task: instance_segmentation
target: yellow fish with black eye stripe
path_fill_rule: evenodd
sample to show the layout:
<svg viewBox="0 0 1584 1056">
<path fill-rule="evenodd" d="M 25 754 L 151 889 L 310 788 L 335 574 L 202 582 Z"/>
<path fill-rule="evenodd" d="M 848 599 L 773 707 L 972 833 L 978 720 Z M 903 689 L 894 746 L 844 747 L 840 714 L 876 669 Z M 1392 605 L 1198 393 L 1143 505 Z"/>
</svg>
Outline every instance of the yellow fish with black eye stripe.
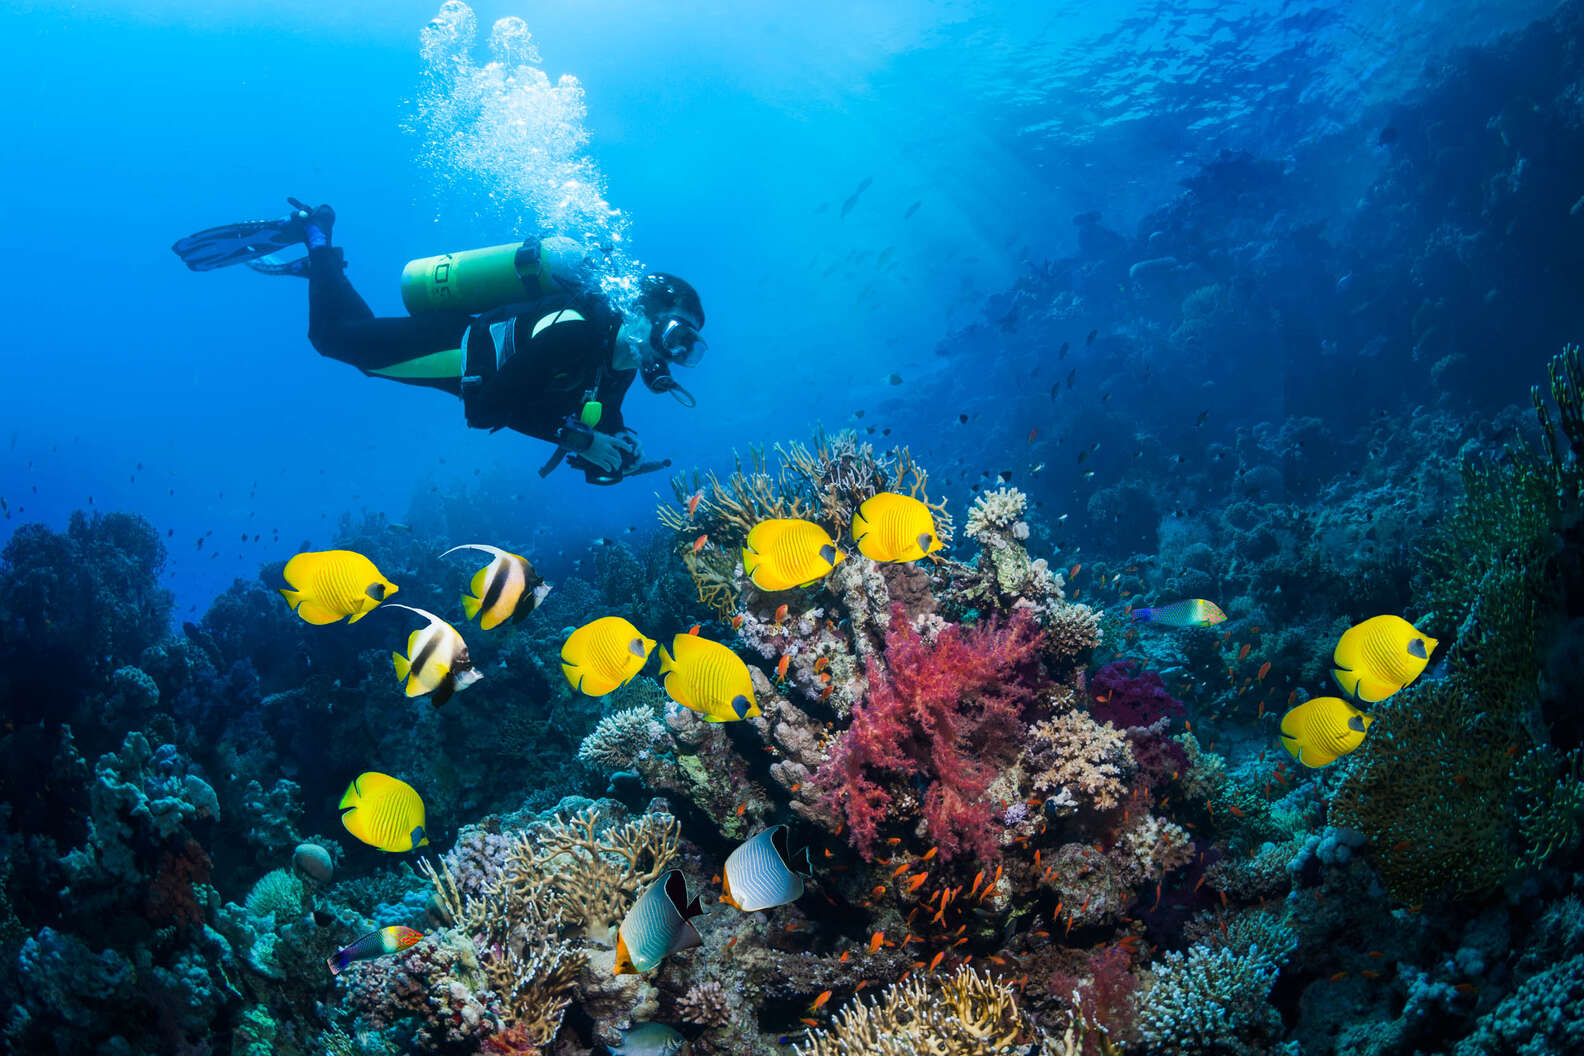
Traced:
<svg viewBox="0 0 1584 1056">
<path fill-rule="evenodd" d="M 1363 741 L 1373 718 L 1341 698 L 1325 696 L 1310 699 L 1289 710 L 1281 719 L 1280 736 L 1282 744 L 1297 761 L 1306 767 L 1317 768 L 1327 766 L 1356 749 Z"/>
<path fill-rule="evenodd" d="M 761 712 L 755 700 L 750 673 L 745 663 L 727 646 L 689 634 L 679 634 L 674 637 L 670 654 L 661 646 L 660 676 L 667 694 L 679 704 L 702 715 L 705 721 L 713 723 L 735 721 L 759 716 Z"/>
<path fill-rule="evenodd" d="M 405 852 L 430 843 L 425 831 L 425 810 L 420 796 L 413 787 L 397 778 L 378 772 L 366 772 L 353 779 L 340 801 L 341 820 L 348 832 L 362 842 L 391 853 Z"/>
<path fill-rule="evenodd" d="M 1438 640 L 1424 634 L 1403 618 L 1389 614 L 1374 617 L 1350 628 L 1341 636 L 1335 649 L 1333 678 L 1346 694 L 1364 703 L 1378 703 L 1419 678 L 1438 644 Z"/>
<path fill-rule="evenodd" d="M 426 610 L 391 602 L 390 607 L 414 612 L 428 620 L 427 626 L 414 631 L 409 637 L 406 655 L 392 653 L 393 663 L 398 680 L 405 680 L 405 694 L 409 697 L 431 694 L 431 704 L 438 707 L 446 703 L 455 691 L 467 688 L 483 676 L 475 669 L 464 641 L 452 626 Z"/>
<path fill-rule="evenodd" d="M 802 519 L 771 518 L 758 522 L 749 532 L 742 550 L 744 573 L 759 590 L 773 592 L 786 590 L 812 583 L 827 575 L 845 557 L 827 531 L 819 525 Z"/>
<path fill-rule="evenodd" d="M 323 625 L 350 618 L 349 622 L 355 623 L 400 589 L 385 577 L 369 558 L 348 549 L 297 553 L 286 564 L 282 574 L 288 588 L 278 590 L 298 616 L 310 624 Z"/>
<path fill-rule="evenodd" d="M 602 696 L 627 683 L 644 665 L 656 642 L 645 636 L 630 622 L 620 617 L 608 616 L 597 619 L 574 630 L 563 643 L 560 656 L 563 673 L 573 688 L 589 696 Z"/>
<path fill-rule="evenodd" d="M 855 544 L 864 556 L 879 562 L 913 562 L 945 547 L 937 535 L 932 513 L 927 505 L 915 497 L 894 493 L 880 493 L 862 503 L 852 521 L 851 529 Z"/>
<path fill-rule="evenodd" d="M 551 589 L 536 573 L 531 563 L 525 557 L 485 544 L 462 544 L 443 552 L 441 558 L 464 549 L 478 550 L 492 555 L 491 562 L 474 574 L 468 591 L 460 597 L 467 620 L 478 619 L 481 630 L 490 630 L 509 620 L 514 622 L 522 619 L 538 606 Z"/>
</svg>

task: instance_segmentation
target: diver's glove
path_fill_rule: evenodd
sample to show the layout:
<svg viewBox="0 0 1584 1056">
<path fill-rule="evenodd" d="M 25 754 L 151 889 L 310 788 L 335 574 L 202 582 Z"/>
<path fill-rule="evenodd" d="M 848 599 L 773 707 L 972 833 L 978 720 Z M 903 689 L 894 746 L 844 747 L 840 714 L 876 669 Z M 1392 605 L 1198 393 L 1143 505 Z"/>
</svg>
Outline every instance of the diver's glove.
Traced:
<svg viewBox="0 0 1584 1056">
<path fill-rule="evenodd" d="M 620 475 L 625 469 L 637 463 L 639 450 L 635 436 L 629 431 L 614 435 L 593 431 L 588 446 L 580 453 L 580 457 L 604 473 Z"/>
<path fill-rule="evenodd" d="M 539 473 L 546 476 L 564 456 L 572 467 L 582 470 L 588 483 L 605 485 L 617 483 L 628 473 L 640 468 L 641 447 L 635 434 L 629 429 L 613 435 L 596 431 L 570 416 L 556 433 L 557 451 Z"/>
</svg>

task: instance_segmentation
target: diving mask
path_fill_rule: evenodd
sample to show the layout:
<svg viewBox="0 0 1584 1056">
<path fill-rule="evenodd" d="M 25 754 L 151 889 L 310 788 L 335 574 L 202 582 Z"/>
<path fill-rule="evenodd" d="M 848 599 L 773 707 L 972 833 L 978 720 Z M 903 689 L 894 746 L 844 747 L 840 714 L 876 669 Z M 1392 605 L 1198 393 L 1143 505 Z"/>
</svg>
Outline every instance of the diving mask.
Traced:
<svg viewBox="0 0 1584 1056">
<path fill-rule="evenodd" d="M 690 367 L 696 365 L 702 358 L 707 346 L 694 325 L 685 319 L 674 315 L 661 316 L 652 326 L 650 340 L 654 350 L 668 362 Z"/>
</svg>

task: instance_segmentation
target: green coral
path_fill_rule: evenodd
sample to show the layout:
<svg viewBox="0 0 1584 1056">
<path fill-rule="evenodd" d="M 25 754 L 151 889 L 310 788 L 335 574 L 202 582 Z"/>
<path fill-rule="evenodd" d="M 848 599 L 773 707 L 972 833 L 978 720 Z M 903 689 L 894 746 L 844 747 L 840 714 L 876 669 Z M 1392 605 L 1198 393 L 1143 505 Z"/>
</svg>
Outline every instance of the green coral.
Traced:
<svg viewBox="0 0 1584 1056">
<path fill-rule="evenodd" d="M 1538 678 L 1543 654 L 1538 634 L 1559 603 L 1558 554 L 1578 527 L 1584 479 L 1577 454 L 1584 449 L 1584 370 L 1577 347 L 1568 347 L 1550 365 L 1550 394 L 1570 450 L 1564 453 L 1549 409 L 1538 386 L 1533 391 L 1542 449 L 1515 437 L 1504 462 L 1470 461 L 1464 465 L 1465 496 L 1437 530 L 1426 554 L 1423 594 L 1430 610 L 1428 626 L 1456 628 L 1448 676 L 1413 686 L 1380 705 L 1364 745 L 1350 757 L 1331 810 L 1331 823 L 1361 830 L 1371 839 L 1370 854 L 1395 897 L 1412 902 L 1437 896 L 1474 896 L 1494 890 L 1515 866 L 1542 864 L 1557 848 L 1577 845 L 1584 791 L 1550 751 L 1532 751 L 1544 738 Z M 1515 803 L 1511 814 L 1491 805 Z"/>
<path fill-rule="evenodd" d="M 1515 768 L 1516 806 L 1521 861 L 1532 867 L 1542 866 L 1554 853 L 1578 847 L 1581 835 L 1580 821 L 1584 814 L 1584 781 L 1580 781 L 1581 754 L 1577 749 L 1564 756 L 1547 744 L 1525 754 Z"/>
<path fill-rule="evenodd" d="M 277 922 L 283 923 L 306 912 L 307 904 L 306 892 L 302 882 L 290 869 L 277 869 L 260 878 L 246 897 L 245 904 L 250 915 L 261 918 L 273 915 Z"/>
<path fill-rule="evenodd" d="M 1348 760 L 1341 784 L 1331 804 L 1330 823 L 1363 831 L 1370 840 L 1369 853 L 1395 898 L 1412 903 L 1430 898 L 1478 896 L 1500 886 L 1515 863 L 1509 847 L 1513 816 L 1490 805 L 1511 803 L 1517 792 L 1516 755 L 1533 744 L 1532 724 L 1537 698 L 1535 611 L 1524 570 L 1503 562 L 1491 571 L 1450 656 L 1450 673 L 1439 679 L 1417 683 L 1381 704 L 1364 744 Z"/>
<path fill-rule="evenodd" d="M 234 1056 L 273 1056 L 275 1049 L 277 1023 L 265 1005 L 252 1005 L 240 1015 L 234 1031 L 231 1052 Z"/>
</svg>

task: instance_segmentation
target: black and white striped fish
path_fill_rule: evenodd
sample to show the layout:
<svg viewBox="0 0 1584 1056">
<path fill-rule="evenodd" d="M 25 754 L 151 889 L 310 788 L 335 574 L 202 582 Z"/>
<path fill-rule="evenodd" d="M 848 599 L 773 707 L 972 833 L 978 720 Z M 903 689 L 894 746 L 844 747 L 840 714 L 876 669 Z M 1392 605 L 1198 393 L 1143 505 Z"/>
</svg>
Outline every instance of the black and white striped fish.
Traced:
<svg viewBox="0 0 1584 1056">
<path fill-rule="evenodd" d="M 483 676 L 474 667 L 463 639 L 452 626 L 426 610 L 389 602 L 389 607 L 411 611 L 425 618 L 429 623 L 410 635 L 407 646 L 407 654 L 392 653 L 397 679 L 406 681 L 405 692 L 409 698 L 431 693 L 431 703 L 437 707 L 443 705 L 455 691 L 467 688 Z"/>
<path fill-rule="evenodd" d="M 473 575 L 468 592 L 462 594 L 461 601 L 468 621 L 478 617 L 481 629 L 490 630 L 509 620 L 520 620 L 537 607 L 551 589 L 535 571 L 531 563 L 521 556 L 486 544 L 463 544 L 446 551 L 443 557 L 464 549 L 480 550 L 493 556 L 491 562 Z"/>
</svg>

